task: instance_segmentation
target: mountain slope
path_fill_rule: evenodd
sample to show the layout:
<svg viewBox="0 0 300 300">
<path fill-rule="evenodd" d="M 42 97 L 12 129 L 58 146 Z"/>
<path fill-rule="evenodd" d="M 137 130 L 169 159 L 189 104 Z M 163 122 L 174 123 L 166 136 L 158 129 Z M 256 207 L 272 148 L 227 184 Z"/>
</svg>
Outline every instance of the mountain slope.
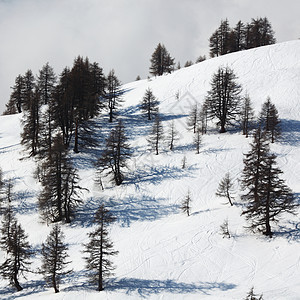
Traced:
<svg viewBox="0 0 300 300">
<path fill-rule="evenodd" d="M 81 185 L 89 189 L 84 195 L 85 203 L 80 207 L 73 225 L 63 225 L 74 272 L 63 282 L 59 295 L 45 286 L 40 275 L 28 274 L 28 281 L 21 280 L 25 289 L 19 293 L 7 287 L 7 282 L 0 278 L 0 299 L 99 299 L 99 294 L 87 282 L 81 244 L 87 242 L 87 233 L 92 230 L 91 219 L 99 204 L 104 201 L 119 221 L 111 227 L 111 236 L 119 253 L 114 259 L 116 265 L 115 276 L 109 280 L 106 291 L 100 293 L 102 299 L 243 299 L 253 285 L 256 293 L 263 293 L 265 299 L 299 299 L 300 292 L 299 247 L 300 232 L 298 228 L 298 216 L 284 215 L 275 230 L 275 236 L 272 240 L 247 232 L 244 227 L 247 223 L 241 215 L 242 205 L 239 198 L 239 181 L 243 164 L 243 154 L 249 150 L 249 140 L 234 130 L 219 135 L 212 124 L 208 135 L 204 135 L 200 154 L 196 155 L 192 144 L 193 136 L 186 128 L 186 117 L 195 101 L 202 103 L 210 85 L 211 76 L 221 65 L 233 68 L 244 90 L 250 96 L 257 114 L 268 95 L 278 109 L 283 128 L 282 139 L 270 147 L 278 156 L 278 164 L 284 172 L 283 177 L 299 198 L 300 191 L 300 40 L 230 54 L 205 61 L 161 77 L 138 81 L 124 85 L 125 93 L 123 106 L 120 116 L 124 122 L 129 141 L 133 149 L 133 158 L 128 164 L 129 171 L 123 185 L 116 187 L 107 178 L 103 178 L 104 192 L 94 183 L 95 173 L 92 162 L 95 158 L 93 151 L 72 156 L 74 163 L 80 171 Z M 32 159 L 22 159 L 25 155 L 20 144 L 21 115 L 1 117 L 0 138 L 0 164 L 6 178 L 12 178 L 15 183 L 15 196 L 14 205 L 18 217 L 35 249 L 39 250 L 50 229 L 46 224 L 40 223 L 36 202 L 41 185 L 32 177 L 36 165 Z M 165 141 L 159 156 L 154 155 L 149 151 L 146 139 L 151 125 L 142 118 L 138 106 L 148 86 L 160 101 L 160 110 L 166 132 L 169 123 L 173 120 L 180 136 L 173 152 L 168 151 Z M 224 199 L 214 196 L 219 182 L 228 170 L 236 182 L 235 206 L 230 207 Z M 192 213 L 190 217 L 182 214 L 179 207 L 189 189 L 192 200 Z M 220 226 L 227 217 L 232 239 L 224 239 L 220 233 Z M 111 127 L 102 118 L 98 118 L 104 129 L 99 136 L 99 145 Z M 40 265 L 40 257 L 38 253 L 32 263 L 33 270 Z M 187 167 L 182 169 L 182 159 L 186 157 Z M 0 264 L 5 259 L 1 251 Z"/>
</svg>

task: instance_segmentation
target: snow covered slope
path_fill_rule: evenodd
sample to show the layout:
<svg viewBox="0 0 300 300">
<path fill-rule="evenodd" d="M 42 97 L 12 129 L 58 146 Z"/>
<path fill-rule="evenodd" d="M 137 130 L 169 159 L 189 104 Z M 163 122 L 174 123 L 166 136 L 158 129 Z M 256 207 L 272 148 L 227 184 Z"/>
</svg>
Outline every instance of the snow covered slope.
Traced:
<svg viewBox="0 0 300 300">
<path fill-rule="evenodd" d="M 282 139 L 270 147 L 278 156 L 278 164 L 284 172 L 283 177 L 299 198 L 300 190 L 300 40 L 239 52 L 208 60 L 161 77 L 138 81 L 124 85 L 126 92 L 120 117 L 124 122 L 130 143 L 134 151 L 132 160 L 128 164 L 127 182 L 118 187 L 113 186 L 108 179 L 104 180 L 104 192 L 94 183 L 95 173 L 92 162 L 95 158 L 92 152 L 73 155 L 75 164 L 80 171 L 81 185 L 90 189 L 84 196 L 84 204 L 79 208 L 75 223 L 63 226 L 74 272 L 61 285 L 61 292 L 57 294 L 46 286 L 41 276 L 37 274 L 28 274 L 28 280 L 21 280 L 24 290 L 18 294 L 0 278 L 0 299 L 141 299 L 243 299 L 253 285 L 255 292 L 264 294 L 264 299 L 300 299 L 300 260 L 299 245 L 300 239 L 299 216 L 284 215 L 278 227 L 274 227 L 275 234 L 273 240 L 245 231 L 246 222 L 241 214 L 242 206 L 239 197 L 239 180 L 243 166 L 243 154 L 248 151 L 251 138 L 247 139 L 236 131 L 219 134 L 213 128 L 204 136 L 200 154 L 196 154 L 192 144 L 193 136 L 186 128 L 186 120 L 190 107 L 195 101 L 202 103 L 210 85 L 212 74 L 216 72 L 219 66 L 228 66 L 234 69 L 239 82 L 251 98 L 257 114 L 268 95 L 278 109 L 283 129 Z M 28 235 L 30 242 L 38 252 L 51 228 L 39 221 L 36 200 L 41 187 L 32 176 L 35 166 L 34 160 L 22 158 L 24 154 L 20 141 L 20 115 L 0 117 L 0 165 L 6 178 L 13 178 L 15 185 L 15 197 L 14 204 L 18 218 Z M 119 254 L 113 259 L 116 266 L 115 276 L 108 281 L 106 290 L 99 294 L 94 287 L 87 284 L 86 273 L 82 257 L 83 243 L 87 243 L 87 234 L 92 228 L 90 222 L 94 212 L 103 201 L 118 219 L 111 229 L 111 237 Z M 181 139 L 176 143 L 174 152 L 170 152 L 165 144 L 158 157 L 148 150 L 146 138 L 151 125 L 141 117 L 138 105 L 148 86 L 160 101 L 160 110 L 165 130 L 173 119 Z M 214 196 L 219 182 L 228 170 L 235 180 L 236 188 L 235 205 L 231 208 L 224 199 Z M 192 213 L 189 218 L 181 212 L 179 206 L 189 190 L 192 198 Z M 227 217 L 232 238 L 224 240 L 220 232 L 220 226 Z M 37 253 L 31 265 L 34 270 L 40 265 L 40 255 Z M 110 125 L 98 118 L 105 126 L 102 134 L 107 134 Z M 183 157 L 187 158 L 187 168 L 181 169 Z M 4 253 L 0 251 L 0 264 L 4 258 Z"/>
</svg>

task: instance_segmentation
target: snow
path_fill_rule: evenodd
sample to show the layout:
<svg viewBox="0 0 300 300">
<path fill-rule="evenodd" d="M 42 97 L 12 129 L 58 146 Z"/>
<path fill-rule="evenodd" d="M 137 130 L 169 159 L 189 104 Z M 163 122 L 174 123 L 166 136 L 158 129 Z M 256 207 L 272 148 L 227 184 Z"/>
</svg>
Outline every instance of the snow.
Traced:
<svg viewBox="0 0 300 300">
<path fill-rule="evenodd" d="M 195 101 L 201 104 L 210 86 L 211 75 L 216 72 L 219 66 L 228 66 L 233 68 L 244 91 L 249 94 L 257 114 L 268 95 L 278 109 L 283 128 L 282 139 L 270 147 L 278 156 L 277 160 L 287 184 L 299 198 L 300 187 L 300 41 L 292 41 L 226 55 L 205 61 L 160 77 L 137 81 L 123 86 L 127 91 L 124 97 L 124 102 L 120 115 L 124 122 L 129 141 L 133 149 L 133 158 L 128 164 L 129 169 L 126 181 L 119 188 L 110 183 L 108 178 L 104 178 L 104 192 L 95 182 L 95 171 L 92 163 L 95 158 L 93 151 L 72 155 L 81 179 L 81 185 L 89 190 L 84 193 L 84 203 L 78 210 L 77 217 L 71 225 L 63 225 L 73 272 L 60 286 L 60 293 L 55 294 L 53 289 L 46 286 L 41 276 L 33 273 L 21 280 L 24 290 L 18 293 L 0 278 L 0 299 L 100 299 L 220 299 L 243 299 L 253 285 L 255 293 L 263 294 L 265 299 L 300 299 L 299 216 L 283 215 L 272 239 L 245 230 L 247 223 L 241 214 L 242 206 L 240 199 L 239 181 L 243 164 L 243 154 L 248 151 L 251 138 L 247 139 L 235 130 L 220 135 L 212 125 L 208 134 L 204 135 L 200 154 L 196 154 L 192 144 L 193 134 L 186 129 L 186 117 Z M 0 165 L 6 179 L 11 178 L 14 183 L 15 199 L 13 203 L 19 220 L 29 237 L 29 241 L 37 252 L 32 261 L 32 269 L 36 270 L 40 265 L 40 248 L 51 228 L 40 221 L 37 206 L 37 196 L 42 186 L 32 177 L 36 165 L 33 159 L 28 159 L 20 143 L 21 115 L 0 116 Z M 83 243 L 88 242 L 87 233 L 92 230 L 91 218 L 101 202 L 105 203 L 117 218 L 117 222 L 111 227 L 111 237 L 119 253 L 113 260 L 116 266 L 115 275 L 107 282 L 105 291 L 99 293 L 87 281 L 83 257 Z M 173 119 L 181 137 L 172 153 L 168 150 L 165 141 L 160 154 L 156 156 L 149 151 L 146 138 L 152 124 L 142 118 L 138 106 L 148 86 L 161 103 L 160 108 L 165 130 Z M 236 190 L 233 208 L 222 198 L 215 196 L 216 188 L 227 171 L 235 181 Z M 192 212 L 189 218 L 178 208 L 189 189 L 192 200 Z M 220 226 L 227 217 L 232 238 L 223 238 L 220 232 Z M 99 135 L 99 147 L 107 134 L 110 125 L 99 119 L 105 126 L 103 135 Z M 180 167 L 185 156 L 187 161 L 186 170 Z M 0 252 L 0 264 L 4 258 L 4 252 Z"/>
</svg>

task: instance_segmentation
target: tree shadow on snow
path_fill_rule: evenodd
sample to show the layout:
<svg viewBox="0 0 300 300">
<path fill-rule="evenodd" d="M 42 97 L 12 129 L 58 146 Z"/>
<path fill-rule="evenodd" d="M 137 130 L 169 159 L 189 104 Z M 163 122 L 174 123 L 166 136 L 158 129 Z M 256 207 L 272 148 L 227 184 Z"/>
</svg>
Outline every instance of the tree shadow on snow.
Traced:
<svg viewBox="0 0 300 300">
<path fill-rule="evenodd" d="M 165 180 L 174 179 L 174 180 L 189 176 L 190 177 L 192 176 L 190 172 L 187 172 L 187 169 L 183 169 L 179 167 L 166 165 L 164 166 L 152 166 L 147 168 L 147 166 L 143 164 L 143 168 L 138 168 L 127 176 L 126 181 L 127 184 L 134 184 L 136 185 L 145 182 L 150 182 L 154 184 L 158 184 Z M 194 167 L 189 167 L 189 171 Z M 144 158 L 144 162 L 148 158 Z M 142 161 L 141 164 L 142 167 Z"/>
<path fill-rule="evenodd" d="M 145 220 L 152 221 L 168 216 L 168 215 L 178 213 L 179 209 L 178 205 L 173 204 L 173 205 L 164 204 L 165 199 L 161 198 L 157 198 L 149 196 L 143 195 L 129 195 L 123 199 L 119 200 L 111 198 L 106 203 L 107 207 L 117 219 L 118 222 L 124 227 L 129 227 L 131 223 L 140 220 L 144 221 Z"/>
<path fill-rule="evenodd" d="M 122 279 L 115 279 L 109 280 L 107 290 L 114 291 L 121 291 L 127 294 L 138 293 L 140 298 L 145 298 L 149 296 L 154 294 L 169 293 L 177 294 L 200 293 L 205 295 L 209 295 L 211 291 L 216 290 L 226 291 L 227 290 L 234 289 L 237 285 L 221 282 L 223 283 L 212 282 L 214 283 L 207 282 L 191 283 L 177 282 L 173 280 L 151 280 L 132 278 L 124 278 Z"/>
<path fill-rule="evenodd" d="M 300 146 L 300 121 L 296 120 L 282 119 L 281 121 L 281 125 L 282 131 L 280 139 L 279 137 L 279 142 L 283 144 L 285 144 L 297 147 L 298 146 Z"/>
<path fill-rule="evenodd" d="M 13 287 L 11 286 L 6 287 L 2 289 L 0 289 L 0 299 L 11 300 L 16 299 L 22 297 L 22 298 L 28 296 L 42 292 L 46 291 L 47 288 L 45 282 L 46 281 L 40 280 L 36 281 L 29 281 L 24 284 L 20 283 L 23 288 L 23 290 L 19 292 Z M 1 295 L 5 295 L 5 297 L 1 299 Z"/>
</svg>

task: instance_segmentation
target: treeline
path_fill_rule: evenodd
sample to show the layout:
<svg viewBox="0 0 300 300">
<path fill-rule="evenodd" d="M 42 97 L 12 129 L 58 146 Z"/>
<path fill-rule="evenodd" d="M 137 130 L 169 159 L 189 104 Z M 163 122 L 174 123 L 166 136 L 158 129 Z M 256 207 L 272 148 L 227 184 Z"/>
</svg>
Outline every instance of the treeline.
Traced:
<svg viewBox="0 0 300 300">
<path fill-rule="evenodd" d="M 210 57 L 215 57 L 230 53 L 262 46 L 274 44 L 276 41 L 271 24 L 266 17 L 260 18 L 252 19 L 250 23 L 244 23 L 240 20 L 235 27 L 231 28 L 227 19 L 221 21 L 219 26 L 211 36 L 209 39 Z M 157 76 L 160 76 L 166 73 L 170 73 L 176 69 L 181 69 L 180 61 L 175 68 L 175 58 L 174 60 L 163 44 L 159 43 L 152 55 L 151 59 L 150 74 Z M 206 59 L 205 55 L 197 57 L 196 63 L 203 61 Z M 184 65 L 184 67 L 192 66 L 193 62 L 189 59 Z"/>
<path fill-rule="evenodd" d="M 250 23 L 245 24 L 241 21 L 238 22 L 234 28 L 231 28 L 227 19 L 222 21 L 218 28 L 212 35 L 209 40 L 210 56 L 213 57 L 222 55 L 233 52 L 249 49 L 272 44 L 276 42 L 271 24 L 266 17 L 264 18 L 252 19 Z"/>
</svg>

